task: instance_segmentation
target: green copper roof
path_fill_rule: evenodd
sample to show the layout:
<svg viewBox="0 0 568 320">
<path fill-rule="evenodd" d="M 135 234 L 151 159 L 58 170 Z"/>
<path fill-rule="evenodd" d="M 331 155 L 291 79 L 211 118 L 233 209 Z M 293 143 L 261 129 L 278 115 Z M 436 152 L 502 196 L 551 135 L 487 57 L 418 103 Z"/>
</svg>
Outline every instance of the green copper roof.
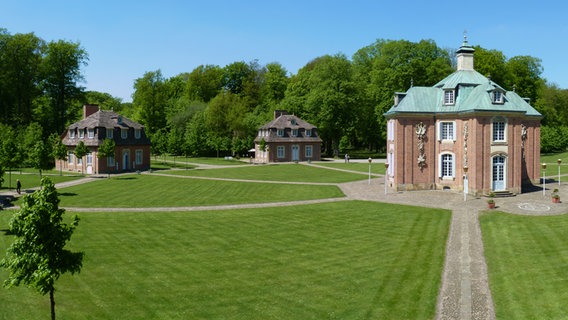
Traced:
<svg viewBox="0 0 568 320">
<path fill-rule="evenodd" d="M 409 89 L 401 100 L 383 115 L 390 117 L 400 114 L 432 113 L 437 114 L 467 113 L 480 111 L 495 112 L 517 112 L 529 116 L 541 117 L 541 114 L 522 98 L 513 91 L 507 91 L 486 77 L 474 70 L 460 70 L 453 73 L 432 87 L 413 87 Z M 455 104 L 451 105 L 444 105 L 444 90 L 454 90 L 455 98 Z M 503 103 L 494 103 L 492 98 L 495 91 L 500 91 L 503 95 Z"/>
</svg>

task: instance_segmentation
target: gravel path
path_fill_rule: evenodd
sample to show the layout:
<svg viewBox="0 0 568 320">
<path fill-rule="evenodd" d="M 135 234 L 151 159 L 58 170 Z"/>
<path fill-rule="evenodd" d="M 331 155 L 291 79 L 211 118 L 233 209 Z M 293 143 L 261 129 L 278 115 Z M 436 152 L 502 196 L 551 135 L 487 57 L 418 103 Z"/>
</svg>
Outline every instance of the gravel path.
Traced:
<svg viewBox="0 0 568 320">
<path fill-rule="evenodd" d="M 487 266 L 484 258 L 482 237 L 479 222 L 479 211 L 486 209 L 486 199 L 469 197 L 465 202 L 462 193 L 430 190 L 426 191 L 396 192 L 389 189 L 385 192 L 384 175 L 374 179 L 338 184 L 346 196 L 345 198 L 322 199 L 317 200 L 271 203 L 213 206 L 183 207 L 127 208 L 64 208 L 70 211 L 102 211 L 106 212 L 119 211 L 180 211 L 221 210 L 243 208 L 286 206 L 350 200 L 361 200 L 386 202 L 452 210 L 452 217 L 446 250 L 446 254 L 441 289 L 438 297 L 436 319 L 458 319 L 462 320 L 479 319 L 495 319 L 494 307 L 488 283 Z M 547 194 L 543 194 L 541 189 L 536 191 L 507 198 L 495 198 L 498 210 L 523 215 L 552 215 L 563 214 L 568 211 L 568 206 L 564 203 L 552 204 L 550 200 L 551 190 L 547 190 Z M 97 178 L 84 178 L 78 180 L 57 184 L 58 189 L 81 183 L 87 183 Z M 560 194 L 568 193 L 568 187 L 554 184 L 546 184 L 550 188 L 560 188 Z"/>
</svg>

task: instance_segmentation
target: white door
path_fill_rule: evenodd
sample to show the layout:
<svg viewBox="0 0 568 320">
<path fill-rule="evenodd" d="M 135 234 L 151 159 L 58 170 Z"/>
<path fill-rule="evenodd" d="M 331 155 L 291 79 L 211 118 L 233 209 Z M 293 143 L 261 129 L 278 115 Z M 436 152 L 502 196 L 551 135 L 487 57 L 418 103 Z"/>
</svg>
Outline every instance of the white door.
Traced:
<svg viewBox="0 0 568 320">
<path fill-rule="evenodd" d="M 292 148 L 292 161 L 299 161 L 299 146 L 297 145 L 293 145 Z"/>
<path fill-rule="evenodd" d="M 505 177 L 506 161 L 505 157 L 501 156 L 494 156 L 492 162 L 492 174 L 493 190 L 496 191 L 505 190 L 506 187 L 505 182 Z"/>
</svg>

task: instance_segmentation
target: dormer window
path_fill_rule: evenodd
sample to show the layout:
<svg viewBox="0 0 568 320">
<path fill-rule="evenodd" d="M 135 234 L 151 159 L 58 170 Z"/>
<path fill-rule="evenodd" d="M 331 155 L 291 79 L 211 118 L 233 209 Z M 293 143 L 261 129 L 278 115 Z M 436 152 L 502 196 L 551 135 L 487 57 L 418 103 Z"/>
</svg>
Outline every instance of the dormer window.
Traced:
<svg viewBox="0 0 568 320">
<path fill-rule="evenodd" d="M 282 137 L 284 136 L 284 130 L 282 129 L 277 129 L 277 136 Z"/>
<path fill-rule="evenodd" d="M 312 135 L 312 130 L 310 129 L 306 129 L 305 134 L 307 137 L 313 136 Z"/>
<path fill-rule="evenodd" d="M 84 138 L 84 129 L 79 129 L 79 138 L 82 139 Z"/>
<path fill-rule="evenodd" d="M 444 105 L 454 105 L 455 103 L 455 90 L 445 90 L 444 93 Z"/>
<path fill-rule="evenodd" d="M 141 129 L 135 129 L 135 137 L 136 139 L 140 139 L 141 137 Z"/>
<path fill-rule="evenodd" d="M 88 128 L 87 130 L 88 134 L 88 138 L 91 139 L 95 138 L 94 137 L 94 128 Z"/>
<path fill-rule="evenodd" d="M 504 103 L 504 96 L 502 92 L 497 90 L 496 90 L 492 92 L 492 102 L 496 104 L 500 104 Z"/>
<path fill-rule="evenodd" d="M 75 129 L 70 129 L 69 131 L 69 135 L 70 139 L 75 139 Z"/>
<path fill-rule="evenodd" d="M 298 135 L 298 129 L 292 129 L 292 136 L 297 137 Z"/>
</svg>

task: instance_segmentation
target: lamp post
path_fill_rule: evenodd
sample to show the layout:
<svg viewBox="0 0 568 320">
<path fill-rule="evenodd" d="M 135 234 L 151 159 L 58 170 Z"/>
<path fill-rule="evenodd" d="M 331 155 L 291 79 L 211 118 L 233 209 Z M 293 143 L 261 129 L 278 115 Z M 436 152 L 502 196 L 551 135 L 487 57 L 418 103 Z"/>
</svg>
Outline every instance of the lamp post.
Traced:
<svg viewBox="0 0 568 320">
<path fill-rule="evenodd" d="M 562 161 L 561 159 L 557 159 L 558 169 L 558 186 L 560 186 L 560 166 Z"/>
<path fill-rule="evenodd" d="M 463 189 L 464 195 L 464 201 L 468 200 L 467 199 L 468 187 L 468 179 L 467 177 L 468 167 L 467 165 L 463 167 L 464 177 L 464 191 Z"/>
<path fill-rule="evenodd" d="M 388 169 L 389 165 L 386 161 L 385 163 L 385 188 L 384 192 L 385 190 L 385 195 L 387 195 L 388 176 Z"/>
<path fill-rule="evenodd" d="M 546 194 L 546 163 L 542 163 L 543 175 L 543 198 Z"/>
<path fill-rule="evenodd" d="M 369 166 L 369 174 L 368 183 L 370 186 L 371 182 L 371 165 L 372 159 L 370 156 L 368 160 Z"/>
</svg>

